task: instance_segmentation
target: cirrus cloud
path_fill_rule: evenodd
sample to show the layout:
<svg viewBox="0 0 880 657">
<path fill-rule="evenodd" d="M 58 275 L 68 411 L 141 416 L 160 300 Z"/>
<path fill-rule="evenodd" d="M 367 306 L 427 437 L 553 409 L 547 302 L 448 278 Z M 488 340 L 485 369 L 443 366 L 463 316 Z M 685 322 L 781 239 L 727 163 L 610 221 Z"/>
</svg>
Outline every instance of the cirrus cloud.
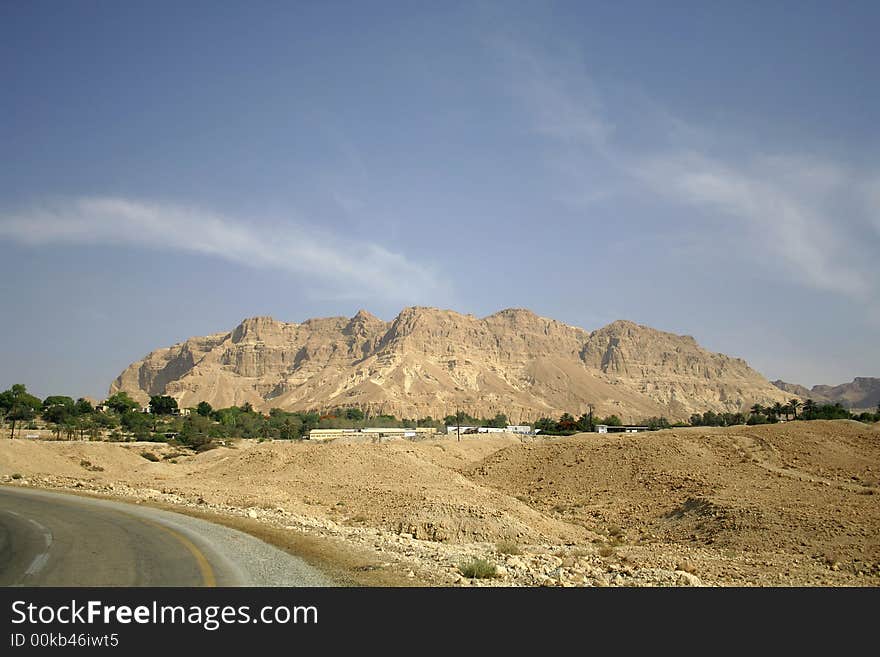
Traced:
<svg viewBox="0 0 880 657">
<path fill-rule="evenodd" d="M 112 197 L 83 197 L 34 205 L 24 210 L 0 212 L 0 238 L 32 246 L 59 244 L 124 246 L 195 253 L 219 258 L 250 267 L 277 270 L 329 285 L 332 295 L 340 298 L 372 296 L 395 300 L 418 301 L 447 293 L 447 287 L 432 268 L 372 242 L 342 239 L 322 230 L 290 223 L 278 228 L 269 228 L 189 206 Z"/>
</svg>

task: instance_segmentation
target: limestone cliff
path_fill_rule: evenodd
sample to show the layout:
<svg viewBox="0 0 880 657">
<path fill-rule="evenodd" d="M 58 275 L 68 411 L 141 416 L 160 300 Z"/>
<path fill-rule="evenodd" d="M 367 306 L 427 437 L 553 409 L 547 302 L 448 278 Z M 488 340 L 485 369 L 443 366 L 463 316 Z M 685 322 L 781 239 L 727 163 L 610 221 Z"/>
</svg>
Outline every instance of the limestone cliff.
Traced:
<svg viewBox="0 0 880 657">
<path fill-rule="evenodd" d="M 400 417 L 445 416 L 459 409 L 480 417 L 505 412 L 512 421 L 529 420 L 541 415 L 556 416 L 564 412 L 582 413 L 590 403 L 598 414 L 616 413 L 631 422 L 654 414 L 681 420 L 701 410 L 732 411 L 788 399 L 786 395 L 741 360 L 703 350 L 691 336 L 677 336 L 621 320 L 591 333 L 521 309 L 506 309 L 483 319 L 446 310 L 414 307 L 404 309 L 392 322 L 385 322 L 362 310 L 352 318 L 338 317 L 308 320 L 299 324 L 280 322 L 267 317 L 248 318 L 231 332 L 196 338 L 154 352 L 130 366 L 111 384 L 110 393 L 123 390 L 142 401 L 155 394 L 169 394 L 185 408 L 204 400 L 219 408 L 249 402 L 257 409 L 325 409 L 338 406 L 357 406 L 374 413 L 391 413 Z"/>
<path fill-rule="evenodd" d="M 781 380 L 772 381 L 773 385 L 780 389 L 798 396 L 804 399 L 813 399 L 816 403 L 827 404 L 840 403 L 846 408 L 857 410 L 865 410 L 874 411 L 880 403 L 880 378 L 872 377 L 855 377 L 852 382 L 834 386 L 824 385 L 816 385 L 809 389 L 802 385 L 789 383 Z"/>
</svg>

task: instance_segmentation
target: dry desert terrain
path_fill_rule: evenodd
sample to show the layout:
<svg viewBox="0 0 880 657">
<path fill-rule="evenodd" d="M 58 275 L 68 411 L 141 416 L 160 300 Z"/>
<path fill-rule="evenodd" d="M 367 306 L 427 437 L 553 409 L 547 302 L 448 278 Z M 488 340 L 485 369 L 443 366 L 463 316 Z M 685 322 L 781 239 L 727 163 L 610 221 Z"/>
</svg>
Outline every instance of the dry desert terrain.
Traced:
<svg viewBox="0 0 880 657">
<path fill-rule="evenodd" d="M 880 428 L 849 421 L 812 421 L 750 427 L 676 429 L 650 433 L 521 438 L 504 434 L 367 444 L 244 441 L 198 454 L 161 443 L 121 443 L 0 439 L 0 483 L 63 489 L 173 507 L 238 526 L 294 550 L 340 574 L 346 583 L 482 586 L 732 585 L 737 586 L 877 586 L 880 580 Z M 472 579 L 461 576 L 460 563 L 482 556 L 498 566 L 498 578 Z"/>
</svg>

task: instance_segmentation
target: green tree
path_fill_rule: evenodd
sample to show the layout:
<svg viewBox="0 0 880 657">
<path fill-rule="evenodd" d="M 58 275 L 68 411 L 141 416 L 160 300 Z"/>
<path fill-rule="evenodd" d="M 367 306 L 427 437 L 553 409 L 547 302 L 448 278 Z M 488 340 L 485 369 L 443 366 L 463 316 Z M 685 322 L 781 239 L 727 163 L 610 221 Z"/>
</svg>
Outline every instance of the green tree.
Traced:
<svg viewBox="0 0 880 657">
<path fill-rule="evenodd" d="M 346 408 L 343 415 L 346 419 L 356 421 L 360 421 L 364 420 L 364 414 L 362 410 L 358 408 Z"/>
<path fill-rule="evenodd" d="M 534 430 L 547 434 L 552 434 L 557 432 L 557 424 L 555 420 L 545 417 L 543 417 L 534 422 Z"/>
<path fill-rule="evenodd" d="M 6 419 L 11 422 L 11 427 L 10 438 L 14 438 L 16 423 L 26 422 L 33 419 L 36 415 L 36 411 L 28 404 L 20 402 L 15 402 L 6 414 Z"/>
<path fill-rule="evenodd" d="M 789 402 L 789 407 L 790 405 L 795 420 L 798 418 L 797 413 L 797 409 L 803 404 L 800 400 L 796 398 L 792 398 Z"/>
<path fill-rule="evenodd" d="M 490 420 L 486 420 L 485 426 L 496 428 L 503 428 L 507 427 L 509 423 L 506 414 L 498 413 L 495 417 Z"/>
<path fill-rule="evenodd" d="M 86 433 L 92 434 L 92 433 L 96 427 L 96 424 L 91 415 L 77 415 L 75 418 L 76 425 L 79 432 L 79 439 L 84 441 Z"/>
<path fill-rule="evenodd" d="M 576 428 L 581 431 L 586 432 L 590 432 L 594 429 L 591 416 L 589 413 L 584 413 L 578 419 L 576 424 Z"/>
<path fill-rule="evenodd" d="M 207 417 L 196 414 L 186 418 L 181 429 L 180 438 L 181 442 L 193 448 L 199 448 L 211 443 L 211 433 L 214 427 L 212 421 Z"/>
<path fill-rule="evenodd" d="M 178 411 L 178 404 L 175 398 L 165 395 L 157 395 L 151 396 L 149 405 L 151 414 L 163 416 L 172 415 Z"/>
<path fill-rule="evenodd" d="M 307 435 L 309 431 L 318 427 L 320 416 L 315 411 L 309 411 L 298 414 L 302 424 L 301 431 L 301 435 Z"/>
<path fill-rule="evenodd" d="M 122 414 L 121 419 L 121 424 L 124 429 L 134 435 L 135 439 L 139 440 L 143 440 L 149 437 L 150 433 L 151 421 L 146 415 L 137 411 L 129 410 Z"/>
<path fill-rule="evenodd" d="M 67 416 L 62 423 L 62 427 L 65 433 L 67 440 L 72 440 L 78 428 L 75 417 L 71 416 Z"/>
<path fill-rule="evenodd" d="M 70 418 L 75 415 L 75 403 L 72 398 L 65 396 L 49 396 L 42 402 L 42 417 L 47 422 L 60 425 Z"/>
<path fill-rule="evenodd" d="M 41 408 L 44 410 L 51 407 L 58 406 L 63 406 L 73 412 L 75 408 L 75 402 L 71 397 L 65 396 L 56 396 L 48 396 L 42 403 Z"/>
<path fill-rule="evenodd" d="M 98 428 L 111 430 L 119 427 L 120 423 L 119 415 L 111 413 L 96 413 L 93 417 Z"/>
<path fill-rule="evenodd" d="M 14 438 L 15 427 L 17 423 L 31 421 L 42 408 L 42 400 L 28 393 L 25 384 L 13 384 L 11 388 L 0 394 L 0 411 L 5 419 L 11 423 L 11 429 L 10 438 Z"/>
<path fill-rule="evenodd" d="M 448 426 L 478 426 L 482 423 L 479 419 L 471 416 L 467 413 L 463 411 L 459 411 L 454 415 L 449 415 L 444 418 L 444 423 Z"/>
<path fill-rule="evenodd" d="M 279 438 L 286 440 L 292 440 L 301 438 L 303 425 L 302 421 L 298 416 L 292 415 L 284 419 L 279 428 Z"/>
<path fill-rule="evenodd" d="M 95 412 L 94 406 L 92 405 L 90 401 L 84 398 L 79 398 L 75 405 L 74 411 L 76 415 L 81 416 L 86 416 L 94 414 Z"/>
<path fill-rule="evenodd" d="M 196 409 L 196 413 L 201 416 L 205 417 L 209 417 L 213 410 L 211 404 L 205 401 L 198 402 Z"/>
<path fill-rule="evenodd" d="M 105 403 L 108 407 L 121 416 L 127 412 L 132 411 L 140 407 L 140 405 L 135 400 L 131 399 L 127 393 L 123 391 L 120 391 L 108 398 Z"/>
<path fill-rule="evenodd" d="M 803 406 L 803 417 L 808 420 L 814 419 L 817 407 L 816 403 L 811 399 L 807 399 Z"/>
<path fill-rule="evenodd" d="M 671 426 L 667 418 L 660 416 L 662 417 L 652 417 L 645 420 L 642 423 L 643 426 L 647 426 L 652 431 L 656 430 L 667 429 Z"/>
</svg>

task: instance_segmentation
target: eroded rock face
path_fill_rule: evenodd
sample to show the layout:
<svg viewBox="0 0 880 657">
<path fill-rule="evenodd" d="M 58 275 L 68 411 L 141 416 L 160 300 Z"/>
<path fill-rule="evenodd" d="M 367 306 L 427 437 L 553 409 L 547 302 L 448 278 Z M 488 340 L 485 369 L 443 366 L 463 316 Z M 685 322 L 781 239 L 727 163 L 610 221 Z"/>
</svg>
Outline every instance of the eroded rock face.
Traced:
<svg viewBox="0 0 880 657">
<path fill-rule="evenodd" d="M 111 385 L 110 393 L 122 390 L 145 402 L 150 395 L 169 394 L 185 408 L 206 400 L 217 408 L 249 402 L 257 409 L 319 409 L 341 406 L 358 406 L 373 413 L 391 413 L 399 417 L 443 417 L 459 409 L 480 417 L 505 412 L 512 421 L 583 412 L 590 403 L 598 414 L 616 413 L 628 421 L 661 414 L 675 420 L 703 410 L 738 411 L 757 403 L 785 402 L 788 396 L 739 359 L 704 351 L 691 336 L 679 336 L 621 320 L 591 333 L 521 309 L 507 309 L 482 319 L 444 309 L 408 307 L 389 323 L 361 310 L 353 317 L 314 318 L 298 324 L 281 322 L 265 316 L 246 319 L 231 332 L 196 338 L 154 352 L 128 367 Z"/>
<path fill-rule="evenodd" d="M 802 385 L 790 383 L 780 380 L 772 381 L 773 385 L 782 390 L 807 399 L 812 399 L 818 403 L 826 404 L 841 403 L 844 407 L 856 410 L 875 410 L 880 404 L 880 378 L 872 377 L 855 377 L 852 382 L 834 386 L 824 385 L 816 385 L 809 389 Z"/>
</svg>

